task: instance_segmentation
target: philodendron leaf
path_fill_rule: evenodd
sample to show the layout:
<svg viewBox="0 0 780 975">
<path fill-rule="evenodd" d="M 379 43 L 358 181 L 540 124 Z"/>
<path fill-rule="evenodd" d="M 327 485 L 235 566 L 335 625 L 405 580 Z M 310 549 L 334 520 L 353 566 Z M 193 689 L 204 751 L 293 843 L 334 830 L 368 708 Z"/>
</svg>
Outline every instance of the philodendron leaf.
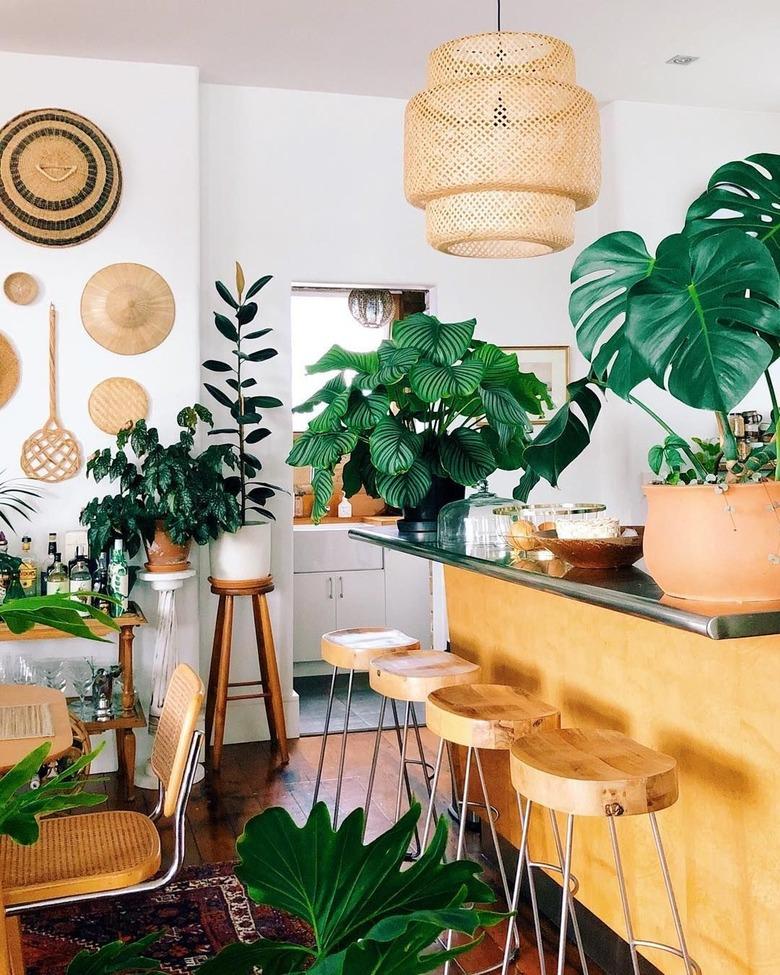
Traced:
<svg viewBox="0 0 780 975">
<path fill-rule="evenodd" d="M 523 483 L 528 492 L 540 478 L 547 480 L 552 486 L 556 486 L 561 473 L 589 444 L 592 430 L 601 409 L 601 399 L 592 387 L 592 381 L 587 377 L 571 383 L 567 386 L 568 400 L 553 416 L 533 441 L 526 447 L 523 459 L 526 468 Z M 581 416 L 572 410 L 575 405 L 580 412 Z"/>
<path fill-rule="evenodd" d="M 476 323 L 475 319 L 457 323 L 442 323 L 436 317 L 421 313 L 417 313 L 395 323 L 392 333 L 393 340 L 399 347 L 416 349 L 421 355 L 440 365 L 452 365 L 464 356 L 472 340 Z"/>
<path fill-rule="evenodd" d="M 353 431 L 342 431 L 319 433 L 312 431 L 305 431 L 296 441 L 286 460 L 287 464 L 296 467 L 309 466 L 325 468 L 334 466 L 344 454 L 349 454 L 357 444 L 358 434 Z"/>
<path fill-rule="evenodd" d="M 389 504 L 394 507 L 401 508 L 418 505 L 429 491 L 433 483 L 430 469 L 427 463 L 421 459 L 417 459 L 407 471 L 394 475 L 390 475 L 380 472 L 376 472 L 376 487 L 379 494 Z"/>
<path fill-rule="evenodd" d="M 377 352 L 351 352 L 338 345 L 333 345 L 317 362 L 307 367 L 307 374 L 349 369 L 359 372 L 375 372 L 379 366 L 379 360 Z"/>
<path fill-rule="evenodd" d="M 266 975 L 301 975 L 308 970 L 314 953 L 310 948 L 284 942 L 277 942 L 262 938 L 257 941 L 249 943 L 232 943 L 222 949 L 216 957 L 207 961 L 197 969 L 199 975 L 253 975 L 257 971 L 262 971 Z"/>
<path fill-rule="evenodd" d="M 453 480 L 460 484 L 471 486 L 484 479 L 496 470 L 496 460 L 485 439 L 476 431 L 460 427 L 445 435 L 439 442 L 439 455 L 442 466 Z"/>
<path fill-rule="evenodd" d="M 162 973 L 159 962 L 145 955 L 144 952 L 161 937 L 161 932 L 154 932 L 135 942 L 127 943 L 120 941 L 112 942 L 103 946 L 95 952 L 81 951 L 74 957 L 67 969 L 67 975 L 125 975 L 132 972 Z"/>
<path fill-rule="evenodd" d="M 616 232 L 602 237 L 584 250 L 574 263 L 571 274 L 573 289 L 569 303 L 569 315 L 576 332 L 578 346 L 588 361 L 592 363 L 594 374 L 621 395 L 626 396 L 630 390 L 625 389 L 628 375 L 635 386 L 647 376 L 638 372 L 635 361 L 630 367 L 632 355 L 623 324 L 626 311 L 629 290 L 651 272 L 655 262 L 641 237 L 633 232 Z M 620 376 L 619 389 L 612 384 L 612 373 Z"/>
<path fill-rule="evenodd" d="M 629 294 L 625 332 L 632 349 L 643 362 L 652 380 L 688 406 L 727 413 L 735 407 L 752 389 L 773 358 L 773 349 L 764 336 L 780 337 L 780 278 L 766 247 L 738 230 L 728 230 L 718 235 L 692 240 L 683 235 L 674 235 L 660 242 L 652 274 L 634 286 Z"/>
<path fill-rule="evenodd" d="M 769 251 L 776 266 L 780 271 L 780 155 L 763 153 L 727 163 L 716 170 L 709 181 L 708 188 L 689 208 L 686 218 L 685 234 L 695 239 L 721 233 L 726 229 L 737 228 L 764 244 Z"/>
<path fill-rule="evenodd" d="M 441 399 L 468 395 L 475 390 L 483 375 L 485 367 L 483 362 L 477 359 L 473 359 L 454 365 L 441 365 L 425 361 L 418 362 L 410 371 L 410 385 L 412 390 L 423 402 L 434 403 Z"/>
<path fill-rule="evenodd" d="M 408 470 L 419 456 L 423 445 L 423 439 L 420 434 L 406 427 L 393 416 L 387 416 L 377 424 L 369 439 L 369 445 L 372 461 L 378 472 L 390 475 L 398 474 Z"/>
</svg>

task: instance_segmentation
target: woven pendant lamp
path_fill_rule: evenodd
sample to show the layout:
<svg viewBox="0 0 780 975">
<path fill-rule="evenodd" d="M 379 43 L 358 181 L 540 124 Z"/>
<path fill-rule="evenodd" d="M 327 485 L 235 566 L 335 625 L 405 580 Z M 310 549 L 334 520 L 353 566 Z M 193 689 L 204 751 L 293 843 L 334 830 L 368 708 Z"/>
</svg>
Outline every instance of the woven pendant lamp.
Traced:
<svg viewBox="0 0 780 975">
<path fill-rule="evenodd" d="M 590 93 L 576 85 L 574 52 L 568 44 L 548 35 L 502 31 L 498 31 L 464 37 L 439 46 L 429 56 L 428 85 L 407 104 L 405 128 L 405 194 L 410 203 L 426 210 L 427 241 L 436 249 L 459 257 L 514 258 L 537 256 L 564 249 L 574 242 L 574 211 L 591 206 L 598 197 L 600 182 L 600 126 L 596 101 Z"/>
</svg>

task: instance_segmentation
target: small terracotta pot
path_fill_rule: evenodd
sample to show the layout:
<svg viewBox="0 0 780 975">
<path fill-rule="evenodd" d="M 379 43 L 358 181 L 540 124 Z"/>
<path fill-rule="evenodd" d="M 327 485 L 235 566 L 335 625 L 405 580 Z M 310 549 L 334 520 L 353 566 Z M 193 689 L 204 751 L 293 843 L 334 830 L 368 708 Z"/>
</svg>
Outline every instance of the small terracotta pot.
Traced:
<svg viewBox="0 0 780 975">
<path fill-rule="evenodd" d="M 190 568 L 190 564 L 188 560 L 191 544 L 190 539 L 183 545 L 177 545 L 173 542 L 165 529 L 165 522 L 158 519 L 155 523 L 155 534 L 151 543 L 144 542 L 148 560 L 144 566 L 148 571 L 162 573 L 184 571 Z"/>
<path fill-rule="evenodd" d="M 780 482 L 773 481 L 764 483 L 729 485 L 725 492 L 712 485 L 691 485 L 683 486 L 649 485 L 643 489 L 648 501 L 648 514 L 643 543 L 646 568 L 666 594 L 685 599 L 709 602 L 741 602 L 780 600 Z"/>
</svg>

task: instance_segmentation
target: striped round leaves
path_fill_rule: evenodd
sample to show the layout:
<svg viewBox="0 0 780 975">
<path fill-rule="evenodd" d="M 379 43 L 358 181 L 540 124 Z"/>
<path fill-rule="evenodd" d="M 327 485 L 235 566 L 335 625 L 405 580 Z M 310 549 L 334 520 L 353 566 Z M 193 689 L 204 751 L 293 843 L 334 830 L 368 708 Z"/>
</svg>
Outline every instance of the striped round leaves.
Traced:
<svg viewBox="0 0 780 975">
<path fill-rule="evenodd" d="M 377 488 L 383 498 L 394 507 L 402 508 L 416 505 L 421 502 L 432 486 L 432 476 L 429 466 L 425 460 L 418 458 L 407 471 L 394 475 L 378 473 L 376 480 Z"/>
<path fill-rule="evenodd" d="M 424 402 L 431 403 L 456 396 L 466 396 L 475 390 L 483 376 L 485 367 L 482 361 L 474 359 L 453 365 L 442 365 L 424 360 L 416 364 L 411 370 L 409 378 L 412 391 Z"/>
<path fill-rule="evenodd" d="M 333 491 L 334 474 L 332 468 L 313 468 L 311 481 L 314 497 L 314 501 L 311 518 L 317 524 L 328 512 L 328 507 Z"/>
<path fill-rule="evenodd" d="M 317 468 L 325 468 L 332 467 L 340 460 L 343 455 L 351 452 L 357 443 L 359 434 L 355 431 L 344 431 L 316 432 L 308 429 L 296 440 L 287 458 L 287 462 L 290 466 L 299 467 L 311 466 Z"/>
<path fill-rule="evenodd" d="M 445 435 L 439 442 L 439 455 L 442 466 L 453 480 L 460 484 L 471 486 L 493 473 L 496 469 L 496 459 L 487 442 L 477 431 L 461 427 Z"/>
<path fill-rule="evenodd" d="M 393 338 L 398 347 L 417 349 L 421 355 L 437 364 L 444 365 L 452 365 L 464 356 L 472 340 L 476 323 L 475 319 L 457 323 L 443 323 L 433 316 L 422 313 L 416 313 L 396 323 L 393 329 Z"/>
<path fill-rule="evenodd" d="M 379 474 L 396 475 L 409 470 L 420 455 L 424 441 L 421 435 L 405 427 L 396 417 L 391 415 L 382 420 L 376 427 L 369 439 L 371 460 Z"/>
</svg>

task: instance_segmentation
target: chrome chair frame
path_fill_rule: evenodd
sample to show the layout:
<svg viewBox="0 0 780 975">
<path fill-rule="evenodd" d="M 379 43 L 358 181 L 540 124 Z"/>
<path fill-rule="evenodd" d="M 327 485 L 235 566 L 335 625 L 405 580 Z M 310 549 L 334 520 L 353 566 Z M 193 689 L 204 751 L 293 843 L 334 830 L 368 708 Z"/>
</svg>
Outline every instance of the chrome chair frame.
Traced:
<svg viewBox="0 0 780 975">
<path fill-rule="evenodd" d="M 174 850 L 171 863 L 165 871 L 151 879 L 131 886 L 70 896 L 66 896 L 5 906 L 5 914 L 10 917 L 45 908 L 142 893 L 149 893 L 163 888 L 175 878 L 182 866 L 185 853 L 185 817 L 187 805 L 197 769 L 204 733 L 196 730 L 193 735 L 185 767 L 183 779 L 173 816 Z M 158 786 L 158 799 L 154 810 L 148 817 L 155 824 L 161 819 L 165 796 L 165 789 L 161 781 Z"/>
</svg>

